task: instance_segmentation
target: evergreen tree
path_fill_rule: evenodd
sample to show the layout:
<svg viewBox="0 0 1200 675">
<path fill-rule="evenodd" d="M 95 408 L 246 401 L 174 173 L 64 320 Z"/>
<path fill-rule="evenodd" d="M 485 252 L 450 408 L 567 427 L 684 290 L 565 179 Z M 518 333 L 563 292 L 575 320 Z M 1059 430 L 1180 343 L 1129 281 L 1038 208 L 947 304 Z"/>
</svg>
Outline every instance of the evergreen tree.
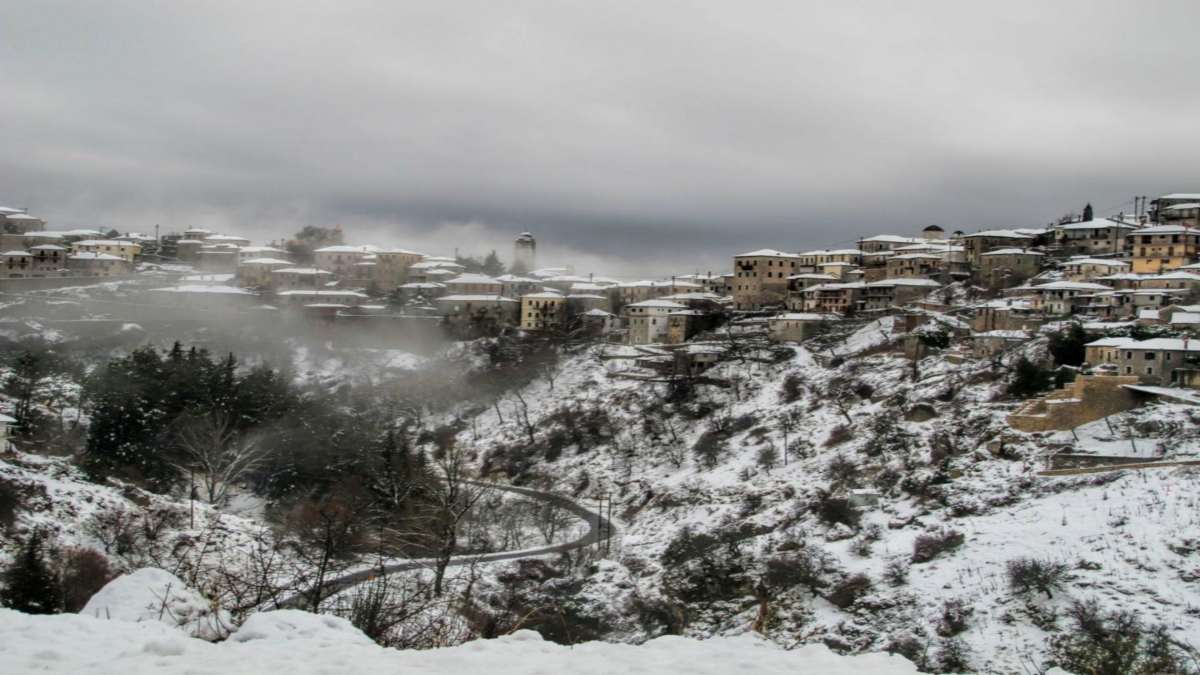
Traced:
<svg viewBox="0 0 1200 675">
<path fill-rule="evenodd" d="M 1093 220 L 1093 208 L 1089 201 L 1085 206 L 1083 210 L 1082 220 L 1085 222 Z"/>
<path fill-rule="evenodd" d="M 29 614 L 49 614 L 58 613 L 62 606 L 61 587 L 58 578 L 48 565 L 43 554 L 43 534 L 35 531 L 29 538 L 16 557 L 3 573 L 0 591 L 0 604 L 12 609 Z"/>
<path fill-rule="evenodd" d="M 502 276 L 505 272 L 505 266 L 498 257 L 496 251 L 492 250 L 485 258 L 482 264 L 482 273 L 493 277 Z"/>
</svg>

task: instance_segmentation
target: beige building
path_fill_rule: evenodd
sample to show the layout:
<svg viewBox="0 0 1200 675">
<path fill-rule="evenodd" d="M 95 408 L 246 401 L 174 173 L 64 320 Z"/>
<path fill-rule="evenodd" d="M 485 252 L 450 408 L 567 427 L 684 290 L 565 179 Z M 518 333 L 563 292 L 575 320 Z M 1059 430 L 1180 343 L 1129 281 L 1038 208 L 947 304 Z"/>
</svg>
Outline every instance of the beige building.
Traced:
<svg viewBox="0 0 1200 675">
<path fill-rule="evenodd" d="M 269 288 L 275 285 L 276 280 L 272 273 L 276 270 L 291 267 L 291 263 L 285 260 L 267 257 L 242 260 L 239 264 L 236 273 L 236 278 L 239 285 L 243 287 L 258 288 Z"/>
<path fill-rule="evenodd" d="M 448 294 L 467 295 L 501 295 L 503 290 L 503 283 L 489 276 L 480 274 L 463 274 L 443 282 L 446 287 Z"/>
<path fill-rule="evenodd" d="M 67 267 L 67 261 L 68 249 L 62 246 L 54 244 L 42 244 L 30 247 L 29 252 L 32 258 L 32 272 L 35 276 L 52 275 L 63 272 Z"/>
<path fill-rule="evenodd" d="M 1200 245 L 1200 230 L 1178 225 L 1159 225 L 1136 230 L 1132 232 L 1132 272 L 1143 274 L 1154 274 L 1175 269 L 1189 264 L 1195 261 Z"/>
<path fill-rule="evenodd" d="M 322 289 L 333 280 L 333 273 L 327 270 L 313 268 L 281 267 L 271 270 L 270 274 L 272 279 L 271 286 L 279 290 L 314 289 Z"/>
<path fill-rule="evenodd" d="M 383 292 L 389 292 L 408 282 L 410 268 L 421 261 L 425 257 L 419 253 L 402 249 L 384 249 L 376 251 L 375 256 L 372 279 L 378 289 Z"/>
<path fill-rule="evenodd" d="M 358 278 L 356 266 L 366 256 L 376 252 L 376 247 L 368 245 L 359 246 L 345 245 L 335 245 L 313 250 L 314 267 L 332 272 L 339 279 L 353 279 Z"/>
<path fill-rule="evenodd" d="M 755 310 L 767 306 L 782 306 L 787 298 L 788 277 L 799 272 L 800 256 L 770 249 L 762 249 L 734 256 L 734 286 L 733 290 L 734 308 L 738 310 Z"/>
<path fill-rule="evenodd" d="M 914 278 L 898 278 L 865 283 L 859 291 L 860 307 L 865 310 L 883 310 L 908 304 L 923 299 L 931 292 L 941 287 L 939 283 L 930 279 Z"/>
<path fill-rule="evenodd" d="M 1129 271 L 1131 265 L 1128 261 L 1106 258 L 1098 258 L 1082 257 L 1068 260 L 1062 264 L 1063 273 L 1068 280 L 1075 281 L 1093 280 L 1112 275 L 1125 273 Z"/>
<path fill-rule="evenodd" d="M 118 240 L 92 239 L 75 242 L 72 246 L 73 253 L 101 253 L 119 257 L 129 262 L 133 262 L 136 256 L 141 253 L 141 245 L 130 241 Z"/>
<path fill-rule="evenodd" d="M 108 277 L 125 275 L 132 273 L 132 263 L 125 258 L 107 253 L 79 252 L 67 256 L 67 268 L 72 275 L 96 277 Z"/>
<path fill-rule="evenodd" d="M 476 328 L 480 330 L 492 330 L 505 327 L 519 325 L 521 301 L 499 295 L 445 295 L 435 299 L 439 312 L 450 325 L 463 328 Z"/>
<path fill-rule="evenodd" d="M 567 321 L 567 298 L 561 294 L 550 292 L 539 292 L 523 295 L 520 299 L 520 310 L 521 314 L 520 325 L 522 329 L 533 331 L 552 331 L 565 329 Z"/>
<path fill-rule="evenodd" d="M 628 327 L 628 343 L 633 344 L 644 344 L 663 343 L 667 341 L 669 333 L 669 315 L 674 312 L 688 310 L 685 305 L 675 302 L 658 299 L 654 299 L 631 304 L 624 307 L 624 313 Z"/>
</svg>

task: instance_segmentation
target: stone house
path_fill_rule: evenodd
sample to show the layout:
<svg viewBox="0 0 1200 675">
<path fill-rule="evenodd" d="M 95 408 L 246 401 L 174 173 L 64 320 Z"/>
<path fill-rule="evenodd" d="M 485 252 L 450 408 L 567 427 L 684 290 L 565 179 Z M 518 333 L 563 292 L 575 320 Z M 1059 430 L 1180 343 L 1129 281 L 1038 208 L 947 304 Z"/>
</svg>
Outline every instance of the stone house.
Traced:
<svg viewBox="0 0 1200 675">
<path fill-rule="evenodd" d="M 1130 263 L 1126 261 L 1113 259 L 1089 258 L 1085 257 L 1068 260 L 1062 264 L 1063 273 L 1067 280 L 1076 281 L 1092 280 L 1111 275 L 1128 272 L 1130 268 Z"/>
<path fill-rule="evenodd" d="M 617 316 L 607 311 L 596 309 L 585 311 L 581 316 L 581 323 L 585 334 L 597 337 L 607 335 L 619 329 L 620 327 L 620 321 Z"/>
<path fill-rule="evenodd" d="M 1088 221 L 1055 226 L 1055 241 L 1061 253 L 1070 256 L 1119 255 L 1124 253 L 1129 245 L 1128 234 L 1137 228 L 1133 225 L 1104 218 L 1099 218 Z"/>
<path fill-rule="evenodd" d="M 375 257 L 371 280 L 380 291 L 386 293 L 394 290 L 409 280 L 409 269 L 424 258 L 423 254 L 403 249 L 381 249 L 374 253 Z"/>
<path fill-rule="evenodd" d="M 290 290 L 276 291 L 275 298 L 283 304 L 294 306 L 317 304 L 335 305 L 351 307 L 363 304 L 368 300 L 368 296 L 360 292 L 349 290 L 297 290 Z"/>
<path fill-rule="evenodd" d="M 971 326 L 974 331 L 982 333 L 997 330 L 1020 330 L 1027 331 L 1036 330 L 1045 320 L 1036 309 L 1033 300 L 1022 298 L 1009 298 L 989 301 L 975 306 Z"/>
<path fill-rule="evenodd" d="M 896 254 L 889 257 L 886 262 L 886 278 L 932 278 L 942 274 L 945 270 L 945 263 L 941 254 L 917 252 L 911 253 Z"/>
<path fill-rule="evenodd" d="M 463 274 L 442 282 L 446 287 L 448 294 L 469 295 L 502 295 L 503 284 L 490 276 L 479 274 Z"/>
<path fill-rule="evenodd" d="M 313 251 L 314 266 L 319 269 L 330 271 L 336 278 L 349 280 L 357 277 L 355 265 L 368 255 L 373 254 L 377 251 L 376 247 L 368 245 L 359 246 L 347 245 L 334 245 L 317 249 Z"/>
<path fill-rule="evenodd" d="M 1034 294 L 1036 307 L 1049 315 L 1069 315 L 1075 313 L 1076 308 L 1088 304 L 1096 293 L 1104 292 L 1111 289 L 1101 284 L 1087 282 L 1057 281 L 1035 286 L 1030 289 Z"/>
<path fill-rule="evenodd" d="M 274 288 L 276 278 L 272 273 L 276 270 L 291 267 L 291 263 L 285 260 L 267 257 L 240 260 L 236 272 L 237 283 L 241 286 L 251 288 Z"/>
<path fill-rule="evenodd" d="M 309 289 L 320 289 L 325 287 L 333 281 L 333 275 L 331 271 L 315 268 L 283 267 L 271 270 L 272 282 L 271 286 L 278 290 Z"/>
<path fill-rule="evenodd" d="M 0 253 L 0 261 L 2 261 L 4 276 L 11 278 L 23 278 L 31 275 L 32 271 L 32 256 L 29 251 L 21 250 L 14 250 Z"/>
<path fill-rule="evenodd" d="M 860 282 L 850 283 L 830 283 L 811 286 L 801 292 L 804 299 L 802 310 L 806 312 L 835 313 L 842 315 L 848 315 L 856 313 L 860 308 L 860 298 L 867 284 Z"/>
<path fill-rule="evenodd" d="M 915 278 L 888 279 L 864 284 L 860 294 L 862 310 L 881 310 L 896 306 L 900 306 L 920 300 L 933 291 L 941 287 L 939 283 L 930 279 Z"/>
<path fill-rule="evenodd" d="M 762 249 L 734 256 L 734 286 L 733 290 L 734 308 L 738 310 L 756 310 L 766 306 L 782 305 L 785 301 L 787 293 L 788 277 L 799 272 L 800 256 L 770 249 Z"/>
<path fill-rule="evenodd" d="M 518 325 L 520 321 L 521 301 L 498 295 L 447 295 L 437 298 L 436 303 L 440 313 L 449 324 L 459 326 L 476 325 L 489 328 L 499 328 Z"/>
<path fill-rule="evenodd" d="M 965 251 L 967 263 L 977 266 L 983 253 L 1000 248 L 1026 248 L 1035 240 L 1033 235 L 1013 230 L 988 230 L 964 235 L 960 239 Z"/>
<path fill-rule="evenodd" d="M 1156 338 L 1123 345 L 1119 348 L 1119 362 L 1120 374 L 1137 376 L 1142 383 L 1153 385 L 1188 385 L 1195 380 L 1195 372 L 1200 369 L 1200 340 L 1186 338 Z"/>
<path fill-rule="evenodd" d="M 1028 341 L 1032 336 L 1029 332 L 1021 330 L 994 330 L 972 334 L 972 350 L 974 355 L 979 358 L 990 358 L 1012 347 Z"/>
<path fill-rule="evenodd" d="M 1180 269 L 1176 271 L 1143 278 L 1139 281 L 1137 286 L 1139 290 L 1154 289 L 1160 289 L 1190 291 L 1200 288 L 1200 274 Z"/>
<path fill-rule="evenodd" d="M 1001 248 L 981 253 L 978 258 L 977 280 L 989 289 L 996 290 L 1018 286 L 1039 273 L 1044 256 L 1041 252 L 1020 248 Z"/>
<path fill-rule="evenodd" d="M 29 252 L 32 259 L 32 275 L 38 276 L 59 274 L 67 268 L 67 260 L 68 248 L 55 244 L 41 244 L 30 247 Z"/>
<path fill-rule="evenodd" d="M 687 310 L 687 306 L 676 302 L 659 299 L 654 299 L 626 305 L 623 309 L 628 327 L 628 344 L 645 344 L 662 343 L 666 341 L 669 331 L 669 315 L 673 312 Z"/>
<path fill-rule="evenodd" d="M 767 320 L 768 338 L 774 342 L 800 342 L 816 335 L 831 323 L 842 320 L 840 316 L 832 314 L 792 312 L 777 315 Z"/>
<path fill-rule="evenodd" d="M 1085 363 L 1093 367 L 1102 364 L 1120 364 L 1121 360 L 1120 350 L 1124 347 L 1136 343 L 1136 339 L 1125 337 L 1108 337 L 1095 340 L 1085 345 Z"/>
<path fill-rule="evenodd" d="M 505 274 L 495 278 L 496 281 L 500 282 L 502 287 L 501 294 L 507 297 L 519 299 L 521 296 L 532 293 L 541 292 L 544 288 L 542 282 L 536 279 L 509 274 Z"/>
</svg>

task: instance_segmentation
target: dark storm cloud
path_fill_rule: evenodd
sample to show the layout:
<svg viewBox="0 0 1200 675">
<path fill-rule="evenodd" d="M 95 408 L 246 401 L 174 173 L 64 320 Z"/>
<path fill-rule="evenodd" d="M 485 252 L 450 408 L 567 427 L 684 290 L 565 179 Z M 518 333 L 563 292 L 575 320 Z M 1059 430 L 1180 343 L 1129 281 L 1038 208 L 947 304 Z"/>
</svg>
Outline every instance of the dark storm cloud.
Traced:
<svg viewBox="0 0 1200 675">
<path fill-rule="evenodd" d="M 1039 224 L 1090 199 L 1100 210 L 1119 210 L 1132 195 L 1200 188 L 1194 113 L 1200 93 L 1190 84 L 1200 62 L 1192 27 L 1200 12 L 1194 2 L 824 3 L 607 2 L 185 3 L 0 2 L 0 202 L 28 205 L 58 226 L 104 224 L 130 229 L 206 224 L 269 238 L 308 223 L 341 223 L 357 234 L 425 247 L 504 248 L 513 232 L 532 228 L 547 247 L 690 269 L 723 264 L 735 248 L 840 245 L 876 231 L 911 231 L 931 222 L 965 228 Z"/>
</svg>

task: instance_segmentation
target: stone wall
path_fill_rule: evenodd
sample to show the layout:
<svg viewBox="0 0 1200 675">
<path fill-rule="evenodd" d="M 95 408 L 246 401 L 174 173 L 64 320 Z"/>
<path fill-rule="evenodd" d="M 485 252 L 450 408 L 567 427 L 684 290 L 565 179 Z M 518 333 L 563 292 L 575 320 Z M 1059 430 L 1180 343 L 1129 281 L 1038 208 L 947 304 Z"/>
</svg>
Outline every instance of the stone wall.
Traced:
<svg viewBox="0 0 1200 675">
<path fill-rule="evenodd" d="M 1138 376 L 1105 376 L 1078 376 L 1075 381 L 1043 397 L 1029 401 L 1016 412 L 1008 416 L 1007 420 L 1014 429 L 1025 432 L 1038 432 L 1069 429 L 1139 406 L 1141 400 L 1135 393 L 1122 387 L 1127 384 L 1138 384 Z"/>
</svg>

